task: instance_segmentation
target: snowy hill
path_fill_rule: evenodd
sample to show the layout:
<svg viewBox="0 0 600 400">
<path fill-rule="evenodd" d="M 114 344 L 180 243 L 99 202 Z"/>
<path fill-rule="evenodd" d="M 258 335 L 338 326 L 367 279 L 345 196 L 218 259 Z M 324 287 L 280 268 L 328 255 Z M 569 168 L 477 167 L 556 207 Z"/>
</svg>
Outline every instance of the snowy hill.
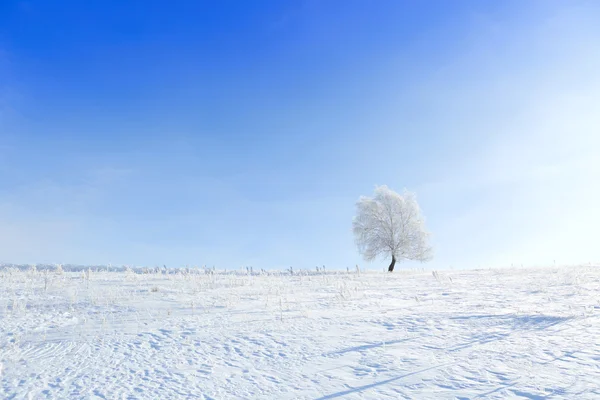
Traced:
<svg viewBox="0 0 600 400">
<path fill-rule="evenodd" d="M 0 270 L 0 393 L 2 398 L 205 399 L 378 399 L 570 398 L 600 398 L 600 267 L 557 268 L 431 272 L 294 274 L 153 273 L 80 271 L 75 272 L 7 269 Z"/>
</svg>

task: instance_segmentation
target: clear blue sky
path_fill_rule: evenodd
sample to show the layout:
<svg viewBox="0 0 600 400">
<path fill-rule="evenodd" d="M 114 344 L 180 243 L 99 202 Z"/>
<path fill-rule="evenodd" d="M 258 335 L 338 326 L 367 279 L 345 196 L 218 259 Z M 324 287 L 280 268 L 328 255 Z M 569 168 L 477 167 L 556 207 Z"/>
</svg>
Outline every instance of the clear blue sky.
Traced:
<svg viewBox="0 0 600 400">
<path fill-rule="evenodd" d="M 600 225 L 600 50 L 600 3 L 593 1 L 131 1 L 5 1 L 0 2 L 0 261 L 154 265 L 206 265 L 233 269 L 248 265 L 258 268 L 365 265 L 352 242 L 351 223 L 358 197 L 372 193 L 375 184 L 416 191 L 429 226 L 436 255 L 431 268 L 600 261 L 597 230 Z M 387 259 L 367 266 L 386 267 Z"/>
</svg>

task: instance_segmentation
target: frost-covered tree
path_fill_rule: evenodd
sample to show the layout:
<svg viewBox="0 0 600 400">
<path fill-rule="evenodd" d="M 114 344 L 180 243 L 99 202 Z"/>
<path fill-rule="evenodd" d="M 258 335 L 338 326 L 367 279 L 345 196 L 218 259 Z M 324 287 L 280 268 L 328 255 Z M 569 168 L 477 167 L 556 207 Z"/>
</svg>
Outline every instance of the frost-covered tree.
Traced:
<svg viewBox="0 0 600 400">
<path fill-rule="evenodd" d="M 391 263 L 387 271 L 392 272 L 397 261 L 408 260 L 428 261 L 432 256 L 432 250 L 428 243 L 429 236 L 415 194 L 405 190 L 402 195 L 395 192 L 385 186 L 376 186 L 373 198 L 362 196 L 357 203 L 357 213 L 353 221 L 353 231 L 359 251 L 367 261 L 371 261 L 380 256 L 391 257 Z"/>
</svg>

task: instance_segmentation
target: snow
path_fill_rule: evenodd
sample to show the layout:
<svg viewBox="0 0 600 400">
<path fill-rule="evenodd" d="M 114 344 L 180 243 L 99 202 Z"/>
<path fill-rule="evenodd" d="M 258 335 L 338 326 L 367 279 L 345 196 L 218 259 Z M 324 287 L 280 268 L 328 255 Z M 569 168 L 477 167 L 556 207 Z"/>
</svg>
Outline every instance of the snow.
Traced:
<svg viewBox="0 0 600 400">
<path fill-rule="evenodd" d="M 462 271 L 371 273 L 269 274 L 173 274 L 93 271 L 89 273 L 0 270 L 0 397 L 11 399 L 188 399 L 389 399 L 600 398 L 600 267 L 574 267 Z"/>
</svg>

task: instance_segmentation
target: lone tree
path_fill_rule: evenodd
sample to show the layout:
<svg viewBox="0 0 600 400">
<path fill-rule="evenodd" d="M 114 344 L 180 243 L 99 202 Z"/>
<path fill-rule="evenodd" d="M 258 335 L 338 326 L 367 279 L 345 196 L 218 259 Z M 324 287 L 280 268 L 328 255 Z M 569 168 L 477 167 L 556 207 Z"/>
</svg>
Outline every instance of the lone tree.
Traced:
<svg viewBox="0 0 600 400">
<path fill-rule="evenodd" d="M 414 194 L 405 190 L 402 196 L 385 186 L 376 186 L 373 198 L 362 196 L 357 203 L 357 214 L 353 220 L 353 231 L 359 251 L 367 261 L 372 261 L 379 256 L 392 257 L 388 271 L 393 272 L 396 261 L 409 260 L 428 261 L 432 256 L 432 250 L 428 243 L 429 234 L 426 229 L 420 209 Z"/>
</svg>

